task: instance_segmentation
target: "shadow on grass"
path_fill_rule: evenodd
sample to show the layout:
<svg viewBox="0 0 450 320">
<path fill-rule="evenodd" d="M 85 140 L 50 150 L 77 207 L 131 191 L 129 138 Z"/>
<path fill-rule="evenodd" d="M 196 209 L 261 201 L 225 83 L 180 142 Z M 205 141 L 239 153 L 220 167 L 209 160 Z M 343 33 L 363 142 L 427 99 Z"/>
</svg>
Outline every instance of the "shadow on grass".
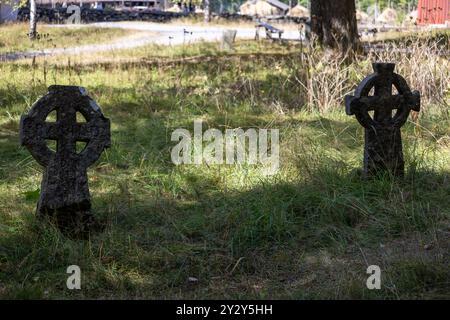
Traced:
<svg viewBox="0 0 450 320">
<path fill-rule="evenodd" d="M 37 222 L 31 214 L 19 217 L 3 226 L 0 239 L 2 270 L 0 278 L 12 297 L 30 296 L 43 298 L 47 289 L 49 297 L 175 297 L 206 298 L 217 297 L 236 298 L 245 297 L 274 298 L 278 297 L 331 298 L 336 293 L 323 288 L 326 283 L 339 285 L 343 291 L 336 297 L 343 298 L 418 297 L 440 295 L 450 274 L 442 268 L 447 258 L 441 257 L 429 262 L 414 258 L 408 260 L 404 254 L 398 256 L 386 265 L 391 275 L 402 275 L 390 280 L 398 287 L 370 293 L 364 286 L 365 277 L 364 260 L 357 249 L 362 247 L 366 251 L 376 250 L 379 243 L 389 243 L 414 232 L 435 234 L 448 221 L 450 173 L 417 172 L 400 182 L 386 180 L 362 181 L 353 173 L 343 175 L 325 170 L 310 179 L 293 183 L 280 183 L 275 180 L 264 182 L 246 191 L 220 190 L 217 183 L 194 173 L 188 178 L 190 190 L 172 195 L 156 194 L 143 190 L 139 196 L 122 191 L 112 194 L 94 194 L 94 211 L 99 219 L 107 223 L 104 233 L 93 234 L 89 241 L 77 241 L 65 238 L 54 228 Z M 83 292 L 74 293 L 64 290 L 65 268 L 72 264 L 79 264 L 84 273 Z M 315 278 L 306 281 L 305 276 L 311 273 Z M 362 280 L 356 283 L 353 272 Z M 305 280 L 304 284 L 295 282 L 299 278 Z M 188 281 L 189 277 L 195 277 L 199 281 Z M 422 280 L 414 283 L 415 277 Z"/>
</svg>

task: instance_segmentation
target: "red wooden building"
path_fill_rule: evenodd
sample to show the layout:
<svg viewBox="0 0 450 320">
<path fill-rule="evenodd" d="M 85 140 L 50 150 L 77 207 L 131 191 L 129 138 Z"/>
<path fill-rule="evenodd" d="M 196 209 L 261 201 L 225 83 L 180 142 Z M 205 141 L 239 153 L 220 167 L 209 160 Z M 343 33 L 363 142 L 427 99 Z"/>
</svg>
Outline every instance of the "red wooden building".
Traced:
<svg viewBox="0 0 450 320">
<path fill-rule="evenodd" d="M 428 25 L 443 24 L 450 23 L 450 0 L 418 0 L 418 17 L 417 22 L 421 25 Z"/>
</svg>

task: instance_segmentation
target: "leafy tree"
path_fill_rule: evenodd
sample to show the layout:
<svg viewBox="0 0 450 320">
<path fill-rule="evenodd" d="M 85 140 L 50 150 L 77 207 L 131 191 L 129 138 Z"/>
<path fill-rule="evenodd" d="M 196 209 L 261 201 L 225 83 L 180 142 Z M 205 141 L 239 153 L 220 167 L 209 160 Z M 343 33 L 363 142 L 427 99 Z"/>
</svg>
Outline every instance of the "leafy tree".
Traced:
<svg viewBox="0 0 450 320">
<path fill-rule="evenodd" d="M 378 5 L 379 10 L 381 11 L 389 7 L 398 10 L 407 11 L 417 7 L 418 1 L 419 0 L 356 0 L 356 7 L 361 10 L 366 12 L 369 7 L 376 5 Z"/>
</svg>

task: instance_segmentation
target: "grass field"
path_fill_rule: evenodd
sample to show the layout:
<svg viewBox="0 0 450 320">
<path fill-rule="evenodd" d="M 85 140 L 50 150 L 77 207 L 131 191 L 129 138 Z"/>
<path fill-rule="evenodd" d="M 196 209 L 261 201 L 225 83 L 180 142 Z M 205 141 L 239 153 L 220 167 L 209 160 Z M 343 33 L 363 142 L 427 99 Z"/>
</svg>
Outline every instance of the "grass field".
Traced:
<svg viewBox="0 0 450 320">
<path fill-rule="evenodd" d="M 73 47 L 81 45 L 90 44 L 110 42 L 121 37 L 132 34 L 130 31 L 116 28 L 85 27 L 59 28 L 38 24 L 38 31 L 39 35 L 38 39 L 32 41 L 28 39 L 29 25 L 24 23 L 19 24 L 6 25 L 0 25 L 0 53 L 6 53 L 30 51 L 54 48 L 62 48 Z"/>
<path fill-rule="evenodd" d="M 425 53 L 411 57 L 389 56 L 399 62 L 397 67 L 414 89 L 422 90 L 423 108 L 417 119 L 414 115 L 402 130 L 407 171 L 404 179 L 394 180 L 388 177 L 366 181 L 361 178 L 363 130 L 354 118 L 345 115 L 342 100 L 370 71 L 370 61 L 389 57 L 362 57 L 351 65 L 342 65 L 338 59 L 318 50 L 305 57 L 297 46 L 239 41 L 237 51 L 230 55 L 220 53 L 215 44 L 198 44 L 188 48 L 176 47 L 163 51 L 142 49 L 126 57 L 136 59 L 138 63 L 114 62 L 114 55 L 108 63 L 68 64 L 56 59 L 0 64 L 0 298 L 286 298 L 293 299 L 450 298 L 450 130 L 448 61 Z M 84 85 L 112 123 L 112 146 L 88 172 L 95 216 L 106 228 L 84 241 L 67 238 L 50 225 L 35 219 L 34 212 L 39 193 L 42 169 L 19 143 L 18 130 L 19 118 L 51 84 Z M 195 119 L 204 120 L 204 128 L 271 128 L 280 130 L 280 169 L 276 175 L 266 175 L 261 167 L 248 165 L 175 166 L 170 160 L 171 134 L 177 127 L 192 130 Z M 82 290 L 71 291 L 66 288 L 66 268 L 74 263 L 82 269 Z M 379 265 L 382 271 L 382 290 L 367 290 L 367 265 Z"/>
</svg>

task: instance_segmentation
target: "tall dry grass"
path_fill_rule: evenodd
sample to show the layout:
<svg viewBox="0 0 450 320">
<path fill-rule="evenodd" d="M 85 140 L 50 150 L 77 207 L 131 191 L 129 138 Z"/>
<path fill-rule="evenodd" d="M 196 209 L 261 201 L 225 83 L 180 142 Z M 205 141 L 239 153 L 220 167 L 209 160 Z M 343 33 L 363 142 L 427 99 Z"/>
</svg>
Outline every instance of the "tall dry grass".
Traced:
<svg viewBox="0 0 450 320">
<path fill-rule="evenodd" d="M 411 41 L 386 43 L 383 49 L 373 48 L 363 55 L 358 55 L 354 58 L 352 63 L 348 63 L 350 57 L 331 52 L 326 52 L 313 45 L 306 47 L 299 58 L 301 66 L 294 69 L 291 76 L 301 89 L 299 93 L 307 109 L 321 112 L 326 112 L 338 107 L 342 107 L 344 96 L 352 92 L 362 79 L 373 72 L 371 64 L 378 61 L 383 62 L 392 62 L 396 64 L 395 72 L 404 77 L 411 88 L 421 91 L 423 111 L 432 108 L 448 111 L 450 101 L 450 62 L 446 49 L 436 41 L 423 41 L 423 39 L 416 39 Z"/>
</svg>

